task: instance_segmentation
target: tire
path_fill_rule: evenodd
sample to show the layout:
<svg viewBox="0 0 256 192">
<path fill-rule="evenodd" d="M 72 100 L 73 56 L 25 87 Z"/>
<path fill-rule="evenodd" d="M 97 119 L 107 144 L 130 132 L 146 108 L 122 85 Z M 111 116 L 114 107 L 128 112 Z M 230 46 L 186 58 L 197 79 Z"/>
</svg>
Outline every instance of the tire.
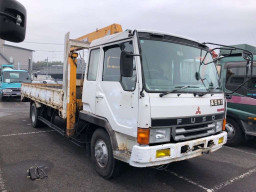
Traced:
<svg viewBox="0 0 256 192">
<path fill-rule="evenodd" d="M 42 125 L 42 123 L 39 119 L 38 121 L 38 117 L 39 111 L 37 107 L 36 109 L 36 104 L 34 103 L 33 102 L 30 106 L 30 117 L 32 125 L 34 128 L 40 128 Z"/>
<path fill-rule="evenodd" d="M 245 138 L 244 134 L 242 130 L 237 122 L 230 118 L 227 118 L 226 127 L 226 132 L 228 133 L 227 144 L 229 146 L 237 146 L 243 143 L 245 139 Z"/>
<path fill-rule="evenodd" d="M 115 177 L 119 174 L 120 170 L 120 162 L 113 157 L 113 152 L 111 142 L 108 134 L 102 129 L 98 129 L 93 133 L 91 141 L 91 156 L 92 162 L 97 173 L 101 176 L 106 179 L 110 179 Z"/>
</svg>

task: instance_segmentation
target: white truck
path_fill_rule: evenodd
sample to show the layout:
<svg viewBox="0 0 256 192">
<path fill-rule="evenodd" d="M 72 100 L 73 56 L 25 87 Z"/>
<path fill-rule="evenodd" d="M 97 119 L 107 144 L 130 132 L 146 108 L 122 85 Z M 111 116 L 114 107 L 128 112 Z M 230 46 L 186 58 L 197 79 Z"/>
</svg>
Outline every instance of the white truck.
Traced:
<svg viewBox="0 0 256 192">
<path fill-rule="evenodd" d="M 30 115 L 33 127 L 38 127 L 42 122 L 77 143 L 90 145 L 92 162 L 97 172 L 103 177 L 109 179 L 118 173 L 120 161 L 126 162 L 135 167 L 148 167 L 161 165 L 192 158 L 220 149 L 227 142 L 227 135 L 225 131 L 226 103 L 225 95 L 220 88 L 217 71 L 208 47 L 194 40 L 166 33 L 142 30 L 127 30 L 122 32 L 119 25 L 115 24 L 118 30 L 113 31 L 111 26 L 74 40 L 70 40 L 66 34 L 65 49 L 65 58 L 63 74 L 63 85 L 23 84 L 21 89 L 22 99 L 31 102 Z M 88 64 L 86 68 L 83 85 L 77 85 L 76 78 L 76 51 L 87 48 L 89 52 Z M 60 125 L 56 122 L 57 117 L 63 119 L 66 124 Z"/>
</svg>

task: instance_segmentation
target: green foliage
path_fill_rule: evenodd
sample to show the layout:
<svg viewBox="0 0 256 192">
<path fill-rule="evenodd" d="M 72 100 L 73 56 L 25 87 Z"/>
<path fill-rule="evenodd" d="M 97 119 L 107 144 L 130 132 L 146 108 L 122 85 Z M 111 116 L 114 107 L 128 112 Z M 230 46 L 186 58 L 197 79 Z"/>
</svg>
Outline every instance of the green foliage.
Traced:
<svg viewBox="0 0 256 192">
<path fill-rule="evenodd" d="M 33 70 L 39 70 L 44 67 L 47 67 L 47 65 L 46 61 L 36 61 L 38 62 L 33 62 Z M 59 61 L 49 61 L 48 64 L 49 68 L 50 67 L 54 65 L 63 65 L 63 62 Z"/>
</svg>

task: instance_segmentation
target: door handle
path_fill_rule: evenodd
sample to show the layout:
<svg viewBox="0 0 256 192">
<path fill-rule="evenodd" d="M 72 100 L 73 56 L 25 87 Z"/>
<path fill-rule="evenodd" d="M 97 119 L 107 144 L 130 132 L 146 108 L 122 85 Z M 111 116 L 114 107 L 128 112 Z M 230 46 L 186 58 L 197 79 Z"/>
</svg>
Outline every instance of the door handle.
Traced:
<svg viewBox="0 0 256 192">
<path fill-rule="evenodd" d="M 103 99 L 103 96 L 101 95 L 97 95 L 96 98 L 99 99 Z"/>
</svg>

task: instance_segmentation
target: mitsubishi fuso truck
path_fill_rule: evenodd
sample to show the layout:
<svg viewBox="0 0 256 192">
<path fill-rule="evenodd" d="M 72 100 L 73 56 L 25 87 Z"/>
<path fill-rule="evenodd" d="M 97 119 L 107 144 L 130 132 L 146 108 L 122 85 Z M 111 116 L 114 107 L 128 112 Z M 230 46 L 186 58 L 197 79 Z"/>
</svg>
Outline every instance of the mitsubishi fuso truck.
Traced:
<svg viewBox="0 0 256 192">
<path fill-rule="evenodd" d="M 166 33 L 142 30 L 130 30 L 122 31 L 122 26 L 114 24 L 76 39 L 69 39 L 69 32 L 65 38 L 65 52 L 63 74 L 63 85 L 31 84 L 22 84 L 21 92 L 23 101 L 30 101 L 30 116 L 33 127 L 37 128 L 43 123 L 47 125 L 77 144 L 85 144 L 90 147 L 92 162 L 97 172 L 104 178 L 111 178 L 118 173 L 120 161 L 125 162 L 135 167 L 147 167 L 163 165 L 200 156 L 205 153 L 213 152 L 221 148 L 227 142 L 227 133 L 225 132 L 226 102 L 225 94 L 219 86 L 219 79 L 216 67 L 211 55 L 210 49 L 206 45 L 194 40 Z M 87 49 L 89 53 L 83 84 L 79 84 L 76 78 L 76 63 L 78 52 L 83 49 Z M 64 125 L 58 123 L 62 118 Z"/>
</svg>

